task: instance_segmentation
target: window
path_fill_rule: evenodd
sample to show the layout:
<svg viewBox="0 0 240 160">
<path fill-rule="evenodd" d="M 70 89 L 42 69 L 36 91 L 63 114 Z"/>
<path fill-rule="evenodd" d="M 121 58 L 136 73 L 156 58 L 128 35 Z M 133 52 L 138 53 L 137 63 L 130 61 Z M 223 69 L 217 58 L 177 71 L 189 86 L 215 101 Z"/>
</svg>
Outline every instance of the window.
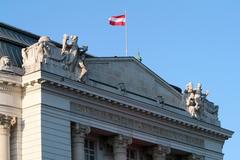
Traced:
<svg viewBox="0 0 240 160">
<path fill-rule="evenodd" d="M 127 160 L 137 160 L 137 151 L 133 149 L 127 149 Z"/>
<path fill-rule="evenodd" d="M 86 139 L 85 142 L 85 148 L 84 146 L 85 150 L 85 160 L 96 160 L 95 146 L 94 141 Z"/>
</svg>

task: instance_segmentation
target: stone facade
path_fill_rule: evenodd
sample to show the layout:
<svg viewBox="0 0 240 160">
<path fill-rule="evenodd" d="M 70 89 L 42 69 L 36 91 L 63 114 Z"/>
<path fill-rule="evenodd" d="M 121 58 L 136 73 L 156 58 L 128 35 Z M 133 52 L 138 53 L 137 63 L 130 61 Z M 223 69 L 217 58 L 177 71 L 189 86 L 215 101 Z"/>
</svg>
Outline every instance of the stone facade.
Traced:
<svg viewBox="0 0 240 160">
<path fill-rule="evenodd" d="M 233 132 L 221 127 L 218 118 L 218 106 L 207 100 L 206 95 L 201 90 L 200 84 L 195 90 L 190 84 L 183 93 L 178 87 L 169 84 L 133 57 L 93 57 L 87 53 L 88 46 L 78 47 L 78 36 L 64 35 L 62 45 L 53 41 L 47 36 L 40 37 L 1 23 L 0 38 L 0 50 L 0 160 L 7 160 L 105 160 L 219 160 L 223 159 L 222 147 L 225 141 L 232 136 Z"/>
</svg>

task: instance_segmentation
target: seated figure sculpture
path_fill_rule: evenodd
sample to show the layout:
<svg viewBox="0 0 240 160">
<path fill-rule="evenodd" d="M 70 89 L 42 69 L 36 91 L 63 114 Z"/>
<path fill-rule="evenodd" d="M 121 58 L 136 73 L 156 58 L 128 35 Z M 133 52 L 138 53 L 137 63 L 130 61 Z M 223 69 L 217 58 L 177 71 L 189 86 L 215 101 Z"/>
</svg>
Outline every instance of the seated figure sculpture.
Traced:
<svg viewBox="0 0 240 160">
<path fill-rule="evenodd" d="M 23 67 L 37 63 L 42 62 L 46 63 L 47 59 L 47 58 L 51 57 L 51 52 L 50 45 L 55 46 L 49 41 L 51 41 L 49 37 L 47 36 L 43 36 L 39 38 L 38 42 L 28 47 L 22 49 Z"/>
<path fill-rule="evenodd" d="M 35 69 L 41 68 L 42 69 L 46 69 L 50 72 L 60 72 L 64 69 L 65 70 L 64 75 L 69 78 L 79 81 L 82 81 L 83 76 L 87 74 L 87 70 L 84 63 L 85 57 L 85 52 L 86 52 L 88 48 L 87 46 L 79 47 L 77 43 L 78 41 L 78 37 L 74 35 L 69 37 L 68 35 L 64 34 L 63 41 L 62 49 L 58 48 L 55 44 L 55 43 L 51 41 L 49 37 L 45 36 L 40 37 L 37 43 L 34 44 L 28 47 L 22 49 L 23 65 L 25 72 L 31 72 Z M 72 43 L 68 44 L 68 42 L 70 39 Z"/>
<path fill-rule="evenodd" d="M 78 80 L 81 81 L 83 77 L 87 72 L 87 70 L 84 63 L 85 57 L 84 53 L 88 50 L 87 46 L 83 46 L 82 48 L 78 47 L 77 41 L 78 43 L 78 37 L 74 35 L 70 37 L 71 41 L 71 43 L 70 45 L 68 44 L 69 36 L 65 34 L 64 33 L 62 49 L 61 51 L 61 55 L 65 57 L 63 59 L 64 65 L 64 69 L 68 70 L 71 72 L 77 72 L 75 71 L 79 69 L 77 68 L 78 66 L 80 71 Z"/>
</svg>

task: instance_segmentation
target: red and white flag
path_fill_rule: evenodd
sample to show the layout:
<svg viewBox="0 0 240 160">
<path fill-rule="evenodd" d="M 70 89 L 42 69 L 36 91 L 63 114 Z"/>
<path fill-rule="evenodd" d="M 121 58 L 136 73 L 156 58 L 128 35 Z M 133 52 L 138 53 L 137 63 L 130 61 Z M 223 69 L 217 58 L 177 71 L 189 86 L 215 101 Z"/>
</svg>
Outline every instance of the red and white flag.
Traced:
<svg viewBox="0 0 240 160">
<path fill-rule="evenodd" d="M 119 16 L 111 16 L 109 19 L 109 24 L 115 26 L 125 26 L 126 22 L 126 16 L 125 15 L 121 15 Z"/>
</svg>

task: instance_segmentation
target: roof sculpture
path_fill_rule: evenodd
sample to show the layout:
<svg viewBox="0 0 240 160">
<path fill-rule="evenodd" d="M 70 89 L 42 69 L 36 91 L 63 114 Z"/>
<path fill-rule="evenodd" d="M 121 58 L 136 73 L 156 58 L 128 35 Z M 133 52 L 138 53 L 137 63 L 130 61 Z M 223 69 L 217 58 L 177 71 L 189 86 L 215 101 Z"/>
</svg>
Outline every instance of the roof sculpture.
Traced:
<svg viewBox="0 0 240 160">
<path fill-rule="evenodd" d="M 87 70 L 84 64 L 85 56 L 86 55 L 84 55 L 87 50 L 87 46 L 80 47 L 79 48 L 77 43 L 78 41 L 78 37 L 76 36 L 71 36 L 71 44 L 67 44 L 68 39 L 68 35 L 64 35 L 64 42 L 62 50 L 61 50 L 54 44 L 53 44 L 48 36 L 42 36 L 38 41 L 38 42 L 26 48 L 22 48 L 23 66 L 26 72 L 31 72 L 34 65 L 36 66 L 48 68 L 52 68 L 53 73 L 57 68 L 61 68 L 63 70 L 58 70 L 58 72 L 66 73 L 65 76 L 72 79 L 76 80 L 81 81 L 84 75 L 86 74 Z"/>
<path fill-rule="evenodd" d="M 21 75 L 30 73 L 36 70 L 44 70 L 74 80 L 83 82 L 87 80 L 86 76 L 88 72 L 87 67 L 94 68 L 92 64 L 86 65 L 86 57 L 90 57 L 87 53 L 88 47 L 86 46 L 78 47 L 78 36 L 69 36 L 64 33 L 62 45 L 53 41 L 47 36 L 38 36 L 15 28 L 4 24 L 0 22 L 0 37 L 1 43 L 0 58 L 0 70 L 9 72 Z M 160 79 L 161 85 L 166 85 L 162 88 L 169 88 L 168 91 L 170 91 L 177 97 L 178 101 L 183 101 L 176 104 L 184 107 L 191 117 L 210 123 L 217 125 L 221 125 L 218 119 L 218 106 L 207 100 L 207 93 L 203 94 L 200 82 L 195 90 L 190 82 L 186 89 L 183 94 L 176 91 L 175 87 L 169 84 L 157 76 L 153 79 Z M 135 93 L 128 90 L 127 83 L 121 81 L 116 85 L 116 89 L 123 97 Z M 158 94 L 151 100 L 155 101 L 157 106 L 166 106 L 173 107 L 175 106 L 169 105 L 165 95 Z M 130 63 L 137 63 L 141 67 L 149 72 L 154 76 L 153 72 L 149 70 L 145 65 L 136 60 L 135 60 Z M 94 58 L 98 61 L 108 61 L 108 58 Z M 118 57 L 113 60 L 119 60 L 124 58 Z M 90 79 L 93 72 L 91 72 L 89 80 Z M 95 76 L 99 77 L 98 72 Z M 122 74 L 121 76 L 125 77 L 126 75 Z M 106 72 L 103 68 L 102 72 Z M 111 70 L 113 68 L 106 68 Z M 185 115 L 189 115 L 187 114 L 181 112 Z M 91 62 L 90 58 L 88 61 Z"/>
</svg>

